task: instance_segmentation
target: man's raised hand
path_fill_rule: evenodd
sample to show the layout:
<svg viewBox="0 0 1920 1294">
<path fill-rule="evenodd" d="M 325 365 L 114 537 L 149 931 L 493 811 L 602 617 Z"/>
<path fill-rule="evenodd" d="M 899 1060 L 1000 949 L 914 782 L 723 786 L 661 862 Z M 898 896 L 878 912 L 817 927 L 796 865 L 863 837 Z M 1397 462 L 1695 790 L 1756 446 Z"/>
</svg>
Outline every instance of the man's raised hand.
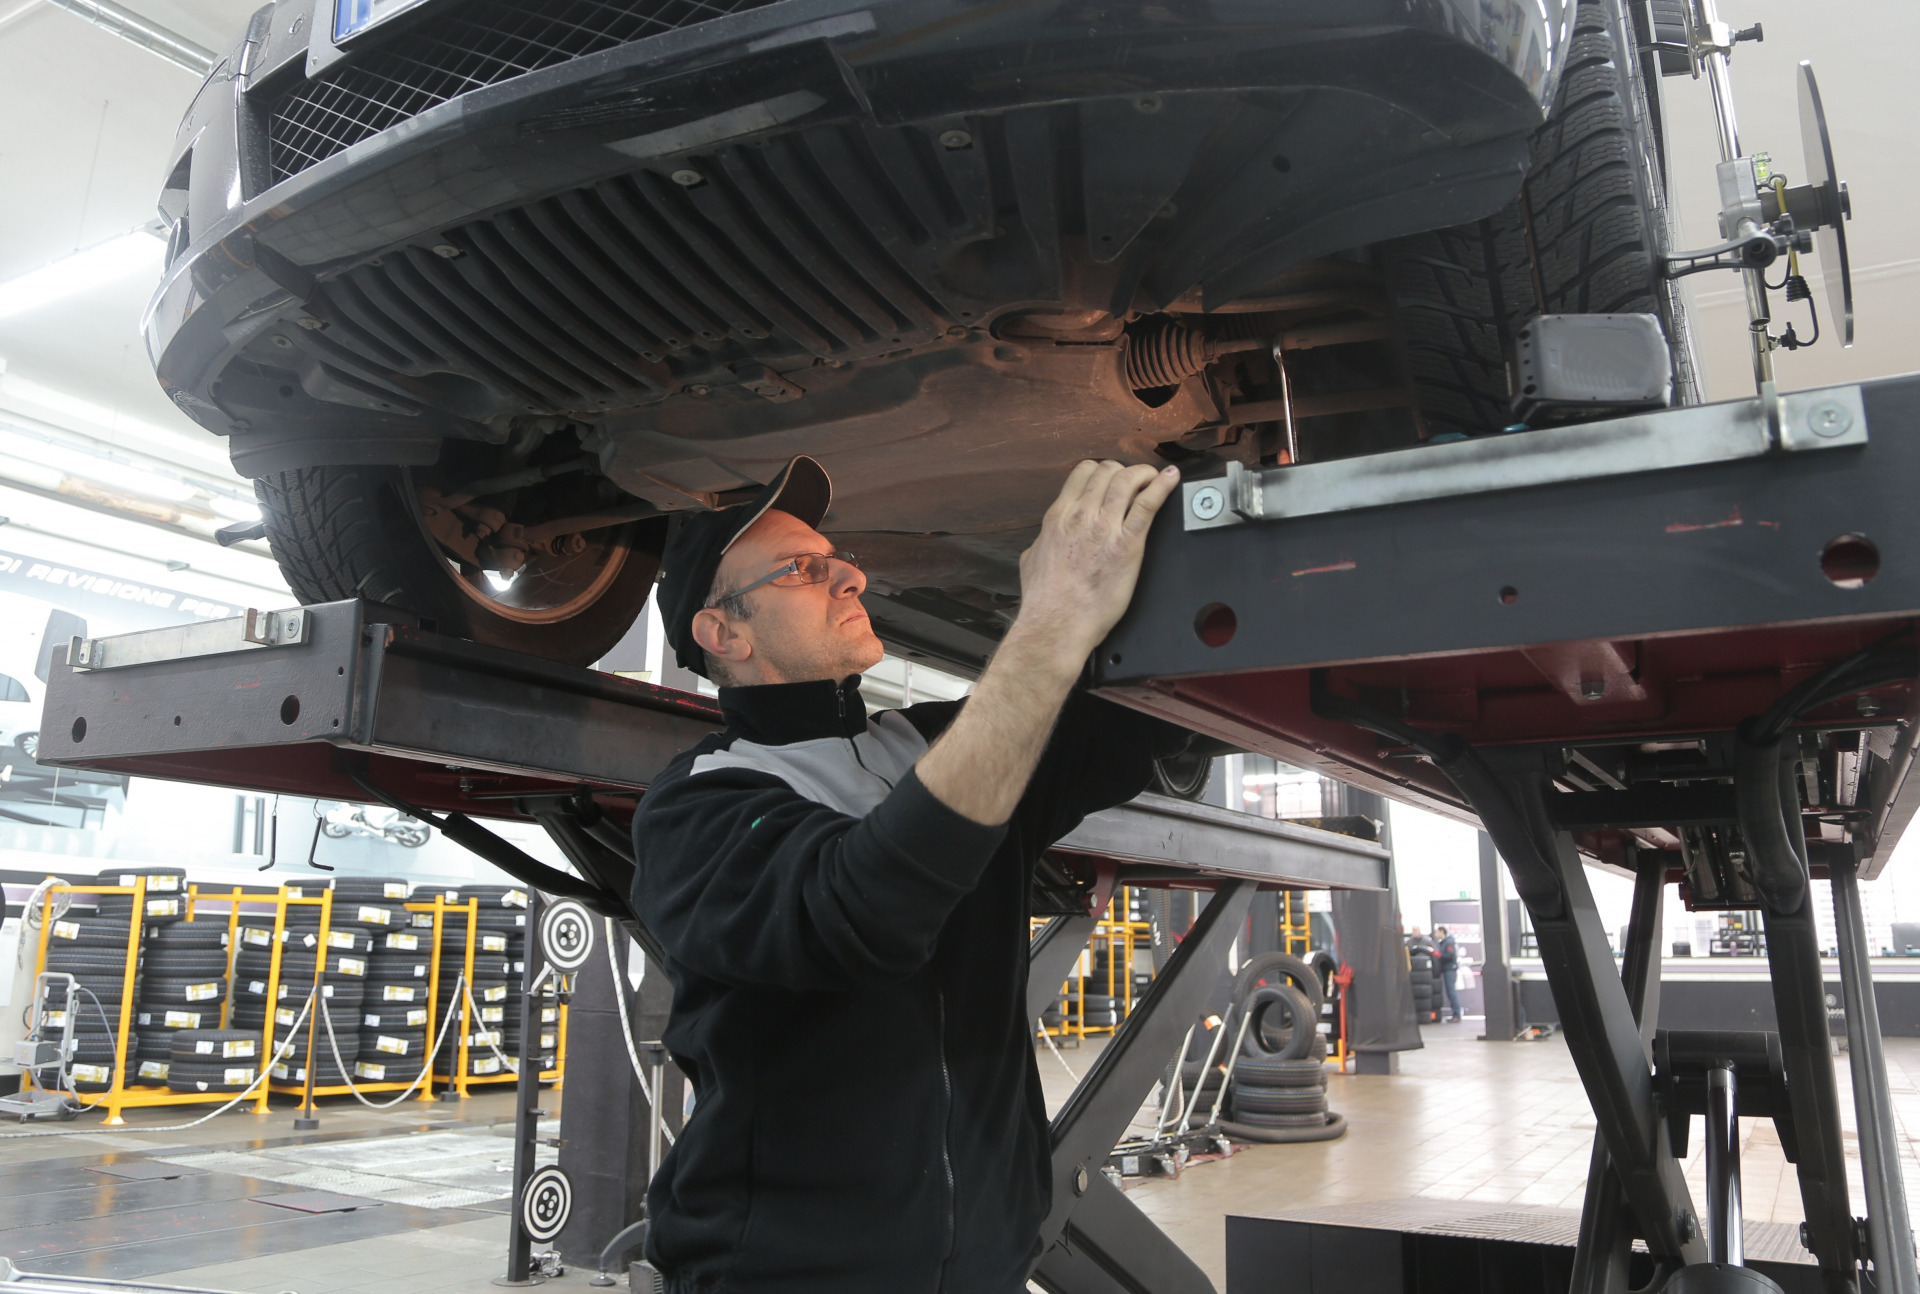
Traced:
<svg viewBox="0 0 1920 1294">
<path fill-rule="evenodd" d="M 1018 626 L 1047 639 L 1075 671 L 1124 613 L 1133 594 L 1144 551 L 1145 537 L 1154 516 L 1180 480 L 1177 469 L 1085 461 L 1074 467 L 1060 493 L 1043 518 L 1040 535 L 1021 558 L 1022 602 Z"/>
</svg>

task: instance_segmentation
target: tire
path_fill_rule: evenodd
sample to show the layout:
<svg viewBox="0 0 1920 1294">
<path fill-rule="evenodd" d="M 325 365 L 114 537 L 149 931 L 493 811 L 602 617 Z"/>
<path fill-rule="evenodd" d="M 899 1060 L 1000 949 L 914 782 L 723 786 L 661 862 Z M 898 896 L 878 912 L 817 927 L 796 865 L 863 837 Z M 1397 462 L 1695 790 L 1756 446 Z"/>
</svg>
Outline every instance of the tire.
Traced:
<svg viewBox="0 0 1920 1294">
<path fill-rule="evenodd" d="M 1270 1114 L 1250 1111 L 1243 1114 L 1237 1112 L 1235 1121 L 1256 1128 L 1297 1128 L 1318 1127 L 1329 1123 L 1336 1117 L 1327 1112 Z"/>
<path fill-rule="evenodd" d="M 283 574 L 303 605 L 358 597 L 416 613 L 437 631 L 571 665 L 590 666 L 622 639 L 642 610 L 655 577 L 667 530 L 664 518 L 593 532 L 588 550 L 573 558 L 551 558 L 553 578 L 575 578 L 583 591 L 562 607 L 518 610 L 483 595 L 460 578 L 426 531 L 410 468 L 323 465 L 263 476 L 254 483 L 270 546 Z M 589 568 L 602 574 L 589 581 Z"/>
<path fill-rule="evenodd" d="M 1235 1082 L 1274 1088 L 1315 1087 L 1324 1090 L 1326 1080 L 1323 1062 L 1314 1058 L 1283 1060 L 1254 1056 L 1242 1055 L 1234 1066 Z"/>
<path fill-rule="evenodd" d="M 51 925 L 46 932 L 46 955 L 51 956 L 57 948 L 125 948 L 132 937 L 132 923 L 123 916 L 64 916 Z"/>
<path fill-rule="evenodd" d="M 225 950 L 229 945 L 229 932 L 225 921 L 190 921 L 152 927 L 145 933 L 144 946 L 150 953 L 213 949 Z"/>
<path fill-rule="evenodd" d="M 189 1008 L 216 1009 L 227 994 L 228 982 L 224 975 L 219 976 L 173 977 L 164 978 L 153 976 L 144 978 L 141 986 L 140 999 L 162 1008 L 183 1004 Z"/>
<path fill-rule="evenodd" d="M 424 1033 L 431 1022 L 431 1012 L 423 1006 L 412 1006 L 390 1007 L 369 1005 L 360 1015 L 361 1032 L 377 1031 L 398 1032 L 419 1031 Z"/>
<path fill-rule="evenodd" d="M 347 900 L 383 904 L 397 904 L 407 902 L 411 888 L 410 882 L 404 877 L 387 876 L 383 877 L 336 876 L 332 883 L 336 903 Z"/>
<path fill-rule="evenodd" d="M 209 1028 L 174 1030 L 169 1040 L 173 1059 L 183 1066 L 213 1066 L 216 1062 L 235 1061 L 255 1061 L 259 1059 L 260 1039 L 258 1034 L 249 1030 Z"/>
<path fill-rule="evenodd" d="M 1192 754 L 1184 751 L 1173 755 L 1156 758 L 1153 763 L 1151 781 L 1146 789 L 1150 792 L 1190 802 L 1199 801 L 1204 794 L 1211 778 L 1214 760 L 1212 756 Z"/>
<path fill-rule="evenodd" d="M 1244 1002 L 1261 980 L 1272 982 L 1283 980 L 1292 984 L 1307 999 L 1316 1020 L 1324 1001 L 1324 987 L 1317 972 L 1302 959 L 1280 952 L 1268 952 L 1255 955 L 1242 966 L 1235 979 L 1233 989 L 1233 1002 Z"/>
<path fill-rule="evenodd" d="M 220 1002 L 202 1003 L 193 1006 L 142 1002 L 136 1004 L 134 1027 L 147 1032 L 170 1035 L 180 1030 L 199 1030 L 216 1028 L 220 1018 Z"/>
<path fill-rule="evenodd" d="M 228 960 L 223 950 L 207 950 L 148 952 L 142 962 L 144 971 L 151 976 L 174 978 L 224 977 L 228 969 Z"/>
<path fill-rule="evenodd" d="M 1290 985 L 1267 985 L 1253 990 L 1242 1009 L 1253 1017 L 1253 1023 L 1246 1029 L 1241 1047 L 1244 1056 L 1291 1060 L 1304 1059 L 1315 1035 L 1318 1012 L 1312 1009 L 1304 994 Z M 1277 1041 L 1268 1037 L 1270 1026 L 1285 1029 Z"/>
<path fill-rule="evenodd" d="M 1518 330 L 1535 315 L 1566 313 L 1652 313 L 1659 317 L 1673 351 L 1675 404 L 1695 404 L 1699 397 L 1678 287 L 1659 272 L 1669 229 L 1657 127 L 1648 126 L 1648 98 L 1633 51 L 1617 49 L 1616 33 L 1631 29 L 1612 0 L 1580 0 L 1556 102 L 1532 142 L 1528 177 L 1517 200 L 1486 220 L 1397 239 L 1377 249 L 1393 301 L 1405 360 L 1426 434 L 1489 435 L 1514 422 L 1506 366 Z"/>
<path fill-rule="evenodd" d="M 1236 1086 L 1231 1098 L 1236 1116 L 1243 1118 L 1248 1114 L 1295 1114 L 1324 1113 L 1327 1107 L 1327 1100 L 1325 1091 L 1302 1089 L 1275 1089 Z"/>
</svg>

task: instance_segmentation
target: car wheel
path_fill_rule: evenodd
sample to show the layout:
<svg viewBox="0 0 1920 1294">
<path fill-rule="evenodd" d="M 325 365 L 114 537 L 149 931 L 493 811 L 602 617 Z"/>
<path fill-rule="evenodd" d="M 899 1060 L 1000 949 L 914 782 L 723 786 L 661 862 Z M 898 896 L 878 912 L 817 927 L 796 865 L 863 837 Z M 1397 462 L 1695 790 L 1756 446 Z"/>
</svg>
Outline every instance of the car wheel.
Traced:
<svg viewBox="0 0 1920 1294">
<path fill-rule="evenodd" d="M 38 731 L 20 733 L 15 739 L 16 748 L 30 760 L 37 761 Z"/>
<path fill-rule="evenodd" d="M 1517 200 L 1486 220 L 1398 239 L 1379 248 L 1424 434 L 1489 435 L 1513 423 L 1507 365 L 1515 334 L 1535 315 L 1566 313 L 1655 313 L 1673 349 L 1675 404 L 1695 403 L 1699 399 L 1677 286 L 1660 272 L 1668 225 L 1659 140 L 1636 59 L 1618 47 L 1620 33 L 1631 30 L 1613 0 L 1581 0 L 1575 13 L 1573 38 L 1553 109 L 1532 140 L 1529 174 Z"/>
<path fill-rule="evenodd" d="M 533 545 L 509 577 L 480 566 L 481 542 L 554 517 L 607 511 L 607 505 L 573 500 L 537 489 L 510 490 L 485 496 L 486 507 L 448 504 L 459 492 L 436 468 L 320 466 L 267 475 L 255 482 L 271 549 L 291 588 L 304 604 L 359 597 L 414 613 L 439 632 L 572 665 L 591 665 L 622 639 L 643 608 L 657 571 L 666 531 L 665 518 L 627 521 Z M 453 480 L 485 474 L 482 466 Z"/>
</svg>

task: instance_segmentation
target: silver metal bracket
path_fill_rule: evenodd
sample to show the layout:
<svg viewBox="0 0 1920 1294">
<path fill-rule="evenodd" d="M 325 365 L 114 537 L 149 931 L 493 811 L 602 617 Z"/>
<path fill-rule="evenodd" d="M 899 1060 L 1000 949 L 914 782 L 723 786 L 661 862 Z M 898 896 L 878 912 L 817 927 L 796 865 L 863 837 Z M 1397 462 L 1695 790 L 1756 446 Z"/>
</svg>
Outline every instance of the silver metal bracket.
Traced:
<svg viewBox="0 0 1920 1294">
<path fill-rule="evenodd" d="M 264 612 L 249 608 L 243 616 L 93 639 L 73 637 L 67 654 L 70 667 L 79 672 L 120 668 L 157 662 L 303 644 L 306 640 L 310 618 L 303 608 Z"/>
<path fill-rule="evenodd" d="M 1553 427 L 1304 465 L 1251 469 L 1229 462 L 1227 477 L 1183 483 L 1183 527 L 1190 531 L 1237 525 L 1245 522 L 1337 513 L 1427 500 L 1594 479 L 1867 444 L 1868 426 L 1859 386 L 1850 385 L 1781 394 L 1769 382 L 1766 392 L 1754 399 L 1672 409 L 1562 427 Z"/>
</svg>

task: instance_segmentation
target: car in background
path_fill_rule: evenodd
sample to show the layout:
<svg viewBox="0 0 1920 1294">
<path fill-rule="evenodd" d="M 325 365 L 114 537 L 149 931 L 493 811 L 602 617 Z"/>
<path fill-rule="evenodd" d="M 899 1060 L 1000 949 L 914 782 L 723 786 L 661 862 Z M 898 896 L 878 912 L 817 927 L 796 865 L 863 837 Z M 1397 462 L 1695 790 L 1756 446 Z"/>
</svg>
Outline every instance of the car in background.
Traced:
<svg viewBox="0 0 1920 1294">
<path fill-rule="evenodd" d="M 144 330 L 160 382 L 177 407 L 230 442 L 234 466 L 255 482 L 274 556 L 304 602 L 365 596 L 457 635 L 578 665 L 596 661 L 627 632 L 648 596 L 671 517 L 747 497 L 795 452 L 819 457 L 838 491 L 825 530 L 864 559 L 874 626 L 897 654 L 975 671 L 1018 606 L 1017 558 L 1071 463 L 1086 456 L 1180 465 L 1190 473 L 1333 458 L 1500 430 L 1511 421 L 1505 360 L 1514 333 L 1537 313 L 1654 313 L 1668 333 L 1679 399 L 1693 398 L 1685 325 L 1660 265 L 1667 234 L 1657 42 L 1681 0 L 1041 0 L 992 6 L 956 0 L 283 0 L 260 10 L 202 87 L 181 127 L 160 201 L 171 247 Z"/>
</svg>

